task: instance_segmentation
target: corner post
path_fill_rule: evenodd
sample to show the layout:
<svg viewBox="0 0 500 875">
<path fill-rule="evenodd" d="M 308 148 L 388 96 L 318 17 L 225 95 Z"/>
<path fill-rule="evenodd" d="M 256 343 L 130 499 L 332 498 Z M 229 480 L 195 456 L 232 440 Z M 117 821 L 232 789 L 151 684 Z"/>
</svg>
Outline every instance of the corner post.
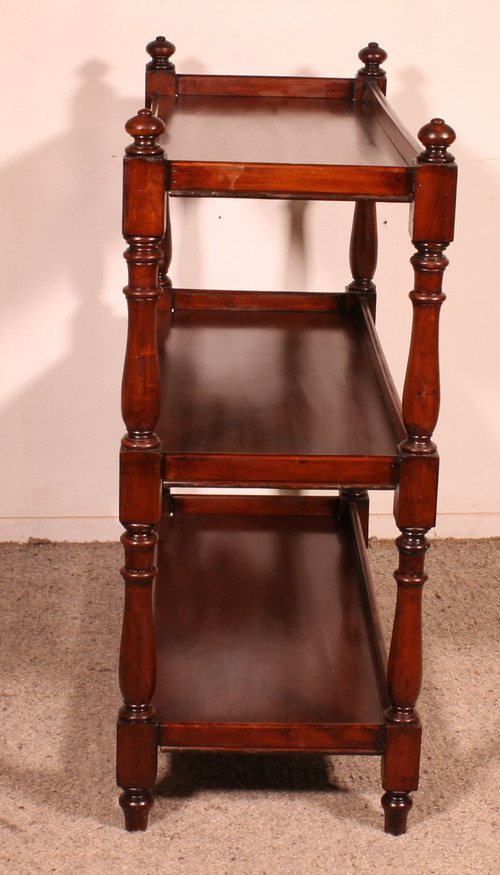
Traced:
<svg viewBox="0 0 500 875">
<path fill-rule="evenodd" d="M 158 36 L 146 46 L 146 50 L 152 59 L 146 64 L 146 106 L 151 108 L 153 112 L 157 112 L 157 103 L 161 99 L 162 103 L 161 112 L 162 118 L 166 118 L 173 109 L 177 88 L 177 79 L 175 66 L 171 59 L 176 47 L 163 36 Z M 160 303 L 160 309 L 169 311 L 171 304 L 171 282 L 168 273 L 172 255 L 172 245 L 168 190 L 165 195 L 165 231 L 161 245 L 163 253 L 163 258 L 160 265 L 159 282 L 164 290 Z"/>
<path fill-rule="evenodd" d="M 145 830 L 156 776 L 157 742 L 154 709 L 151 704 L 156 682 L 156 666 L 152 596 L 152 586 L 156 574 L 155 557 L 161 501 L 161 445 L 155 430 L 160 411 L 160 382 L 156 332 L 156 312 L 161 290 L 158 280 L 159 267 L 163 256 L 161 245 L 165 228 L 165 167 L 163 150 L 156 141 L 165 126 L 149 109 L 143 109 L 127 123 L 126 130 L 135 140 L 126 150 L 124 172 L 123 235 L 128 244 L 125 256 L 128 266 L 129 282 L 124 290 L 128 306 L 128 331 L 122 387 L 122 413 L 127 431 L 121 442 L 120 465 L 120 519 L 125 529 L 122 540 L 125 550 L 125 562 L 122 573 L 125 584 L 125 598 L 119 667 L 120 686 L 124 702 L 119 714 L 117 733 L 117 782 L 124 790 L 120 800 L 127 830 Z"/>
<path fill-rule="evenodd" d="M 365 300 L 371 314 L 375 320 L 376 306 L 376 287 L 373 281 L 378 257 L 378 237 L 376 207 L 376 202 L 371 200 L 356 200 L 354 209 L 350 240 L 349 258 L 352 280 L 345 288 L 348 306 L 361 299 Z M 360 101 L 364 100 L 368 87 L 375 82 L 385 95 L 386 87 L 386 73 L 380 66 L 387 59 L 387 53 L 376 42 L 371 42 L 357 54 L 364 66 L 358 70 L 354 83 L 354 99 Z M 355 502 L 362 528 L 366 544 L 368 544 L 369 528 L 369 498 L 367 490 L 345 487 L 340 492 L 341 498 Z"/>
<path fill-rule="evenodd" d="M 155 103 L 159 97 L 168 97 L 173 102 L 175 98 L 176 88 L 176 73 L 174 64 L 170 59 L 175 51 L 175 46 L 163 36 L 159 36 L 145 47 L 152 60 L 146 64 L 146 79 L 145 106 L 155 111 Z"/>
<path fill-rule="evenodd" d="M 445 296 L 442 292 L 443 273 L 448 263 L 444 251 L 453 238 L 456 180 L 456 167 L 453 157 L 447 150 L 456 138 L 453 130 L 440 119 L 433 119 L 418 135 L 425 149 L 417 158 L 415 195 L 411 220 L 412 241 L 417 251 L 411 259 L 415 275 L 415 285 L 410 297 L 413 307 L 413 322 L 402 407 L 407 436 L 400 448 L 400 478 L 395 497 L 395 521 L 402 534 L 397 541 L 400 560 L 395 576 L 398 587 L 396 608 L 388 666 L 388 691 L 391 704 L 386 714 L 386 748 L 383 760 L 385 830 L 397 835 L 405 832 L 407 815 L 411 805 L 410 791 L 418 789 L 421 729 L 416 707 L 422 676 L 422 642 L 421 619 L 422 589 L 427 577 L 424 571 L 425 555 L 429 545 L 425 535 L 435 523 L 439 458 L 432 437 L 438 419 L 440 399 L 439 372 L 439 312 Z"/>
<path fill-rule="evenodd" d="M 358 58 L 363 62 L 363 67 L 358 70 L 356 78 L 354 82 L 354 96 L 355 100 L 363 100 L 367 90 L 371 84 L 376 83 L 385 96 L 387 83 L 386 72 L 382 69 L 381 65 L 387 58 L 387 53 L 381 48 L 377 42 L 370 42 L 367 46 L 361 49 L 358 54 Z"/>
<path fill-rule="evenodd" d="M 378 245 L 376 202 L 368 200 L 357 200 L 355 204 L 350 242 L 349 260 L 353 280 L 345 290 L 351 298 L 357 295 L 363 295 L 368 304 L 371 314 L 375 319 L 376 301 L 376 289 L 373 279 L 377 263 Z M 363 101 L 369 88 L 375 83 L 385 95 L 387 82 L 386 74 L 380 65 L 387 59 L 387 53 L 375 42 L 371 42 L 357 54 L 364 66 L 358 70 L 354 83 L 354 97 L 356 101 Z"/>
</svg>

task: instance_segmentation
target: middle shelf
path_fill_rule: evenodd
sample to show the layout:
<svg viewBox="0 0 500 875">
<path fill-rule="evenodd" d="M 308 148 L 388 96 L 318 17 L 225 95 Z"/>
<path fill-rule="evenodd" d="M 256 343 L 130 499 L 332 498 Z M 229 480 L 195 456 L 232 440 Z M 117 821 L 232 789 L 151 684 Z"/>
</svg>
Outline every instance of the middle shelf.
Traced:
<svg viewBox="0 0 500 875">
<path fill-rule="evenodd" d="M 313 487 L 361 486 L 369 488 L 392 488 L 398 480 L 398 444 L 406 437 L 397 399 L 380 348 L 368 304 L 344 293 L 286 293 L 174 290 L 170 306 L 162 306 L 159 316 L 159 342 L 162 394 L 161 415 L 158 427 L 164 453 L 164 478 L 173 484 Z"/>
</svg>

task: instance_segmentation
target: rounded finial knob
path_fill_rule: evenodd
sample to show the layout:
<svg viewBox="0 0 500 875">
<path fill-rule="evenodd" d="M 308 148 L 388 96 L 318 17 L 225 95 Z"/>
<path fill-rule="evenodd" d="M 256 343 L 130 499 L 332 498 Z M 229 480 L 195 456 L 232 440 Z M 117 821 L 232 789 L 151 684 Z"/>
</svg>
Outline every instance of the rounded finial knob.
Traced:
<svg viewBox="0 0 500 875">
<path fill-rule="evenodd" d="M 155 116 L 150 109 L 140 109 L 136 116 L 127 121 L 125 128 L 128 134 L 134 139 L 134 143 L 129 145 L 126 149 L 127 154 L 138 155 L 159 155 L 163 154 L 163 148 L 156 143 L 156 138 L 160 136 L 165 130 L 165 125 L 162 120 Z"/>
<path fill-rule="evenodd" d="M 358 75 L 374 77 L 381 77 L 385 75 L 385 71 L 380 66 L 387 58 L 387 53 L 381 48 L 377 42 L 370 42 L 365 48 L 361 49 L 358 55 L 359 59 L 364 63 L 364 67 L 358 71 Z"/>
<path fill-rule="evenodd" d="M 159 36 L 145 47 L 147 52 L 153 60 L 147 64 L 147 69 L 164 70 L 171 70 L 175 69 L 173 64 L 170 60 L 171 55 L 175 52 L 175 46 L 163 36 Z"/>
<path fill-rule="evenodd" d="M 448 147 L 455 141 L 456 137 L 455 131 L 440 118 L 434 118 L 420 129 L 418 133 L 418 138 L 425 147 L 425 151 L 418 156 L 419 162 L 438 163 L 452 163 L 454 160 L 454 156 L 447 152 Z"/>
</svg>

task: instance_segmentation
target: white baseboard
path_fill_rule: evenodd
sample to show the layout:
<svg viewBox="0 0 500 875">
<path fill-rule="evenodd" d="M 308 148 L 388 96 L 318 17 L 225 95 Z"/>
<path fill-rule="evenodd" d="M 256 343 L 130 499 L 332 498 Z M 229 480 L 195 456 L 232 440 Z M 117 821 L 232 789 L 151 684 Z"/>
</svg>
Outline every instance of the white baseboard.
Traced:
<svg viewBox="0 0 500 875">
<path fill-rule="evenodd" d="M 38 540 L 63 541 L 79 543 L 98 541 L 118 541 L 123 530 L 117 517 L 48 517 L 36 518 L 25 517 L 21 518 L 0 518 L 0 541 L 27 542 L 30 538 Z"/>
<path fill-rule="evenodd" d="M 0 541 L 27 542 L 30 538 L 55 541 L 66 541 L 80 543 L 95 541 L 118 541 L 123 530 L 116 517 L 51 517 L 27 518 L 0 518 Z M 500 537 L 500 513 L 476 514 L 439 514 L 436 527 L 428 535 L 432 538 L 452 538 L 479 539 L 493 537 Z M 395 538 L 398 534 L 392 514 L 373 514 L 370 520 L 370 535 L 379 538 Z"/>
<path fill-rule="evenodd" d="M 494 537 L 500 537 L 500 513 L 470 514 L 444 514 L 437 514 L 437 525 L 428 534 L 428 538 L 445 538 L 480 539 Z M 379 538 L 390 538 L 397 537 L 399 532 L 395 525 L 393 516 L 389 514 L 373 514 L 370 519 L 370 535 Z"/>
</svg>

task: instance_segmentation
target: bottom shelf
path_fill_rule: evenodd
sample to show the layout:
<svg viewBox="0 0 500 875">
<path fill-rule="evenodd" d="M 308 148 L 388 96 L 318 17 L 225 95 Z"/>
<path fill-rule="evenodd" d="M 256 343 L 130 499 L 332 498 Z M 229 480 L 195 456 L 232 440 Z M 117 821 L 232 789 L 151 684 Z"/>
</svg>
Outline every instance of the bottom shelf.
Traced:
<svg viewBox="0 0 500 875">
<path fill-rule="evenodd" d="M 172 498 L 171 515 L 162 519 L 155 601 L 158 677 L 155 699 L 160 744 L 166 747 L 257 750 L 312 750 L 381 753 L 384 745 L 383 711 L 387 707 L 384 648 L 377 618 L 361 529 L 355 506 L 339 499 L 196 495 Z"/>
</svg>

